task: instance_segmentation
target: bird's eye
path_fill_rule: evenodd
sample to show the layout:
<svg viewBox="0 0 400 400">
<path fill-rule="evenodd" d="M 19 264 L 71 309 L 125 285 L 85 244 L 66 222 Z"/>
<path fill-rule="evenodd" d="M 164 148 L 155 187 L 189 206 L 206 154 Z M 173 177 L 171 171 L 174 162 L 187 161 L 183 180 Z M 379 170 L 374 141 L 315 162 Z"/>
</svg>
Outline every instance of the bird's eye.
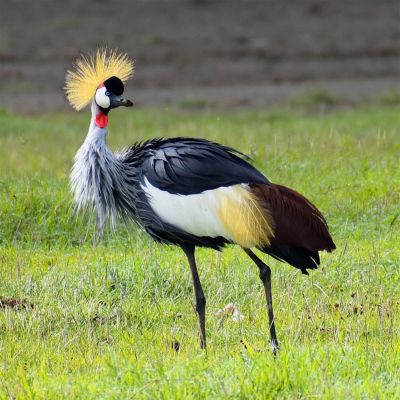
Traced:
<svg viewBox="0 0 400 400">
<path fill-rule="evenodd" d="M 110 94 L 109 90 L 108 92 L 107 90 L 105 93 L 106 96 L 109 96 Z"/>
</svg>

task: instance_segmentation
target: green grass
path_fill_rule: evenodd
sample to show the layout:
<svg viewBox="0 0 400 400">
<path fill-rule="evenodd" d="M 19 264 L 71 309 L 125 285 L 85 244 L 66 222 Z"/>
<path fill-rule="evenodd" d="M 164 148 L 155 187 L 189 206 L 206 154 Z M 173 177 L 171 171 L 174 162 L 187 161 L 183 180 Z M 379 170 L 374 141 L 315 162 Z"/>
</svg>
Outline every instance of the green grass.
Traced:
<svg viewBox="0 0 400 400">
<path fill-rule="evenodd" d="M 101 398 L 228 398 L 340 398 L 400 398 L 400 291 L 399 287 L 400 229 L 400 115 L 397 108 L 375 106 L 321 115 L 305 115 L 294 110 L 258 111 L 227 114 L 191 113 L 139 109 L 115 111 L 111 117 L 109 142 L 113 149 L 154 136 L 201 136 L 233 146 L 252 155 L 254 162 L 271 180 L 297 189 L 318 205 L 326 216 L 338 248 L 333 254 L 323 254 L 321 267 L 307 278 L 293 268 L 265 257 L 272 269 L 274 303 L 278 336 L 282 348 L 275 361 L 270 351 L 263 291 L 255 267 L 239 248 L 230 247 L 221 255 L 210 250 L 197 251 L 200 274 L 207 298 L 208 355 L 199 350 L 190 274 L 184 255 L 179 249 L 157 245 L 133 226 L 120 226 L 114 234 L 107 232 L 103 243 L 92 247 L 93 225 L 83 217 L 73 218 L 68 183 L 68 174 L 74 154 L 84 137 L 88 124 L 88 114 L 61 114 L 30 117 L 0 113 L 0 297 L 23 299 L 34 306 L 17 310 L 7 307 L 0 310 L 0 399 Z M 245 317 L 240 323 L 217 318 L 215 312 L 230 302 L 235 303 Z M 172 349 L 171 341 L 178 341 L 182 347 L 178 353 Z M 247 351 L 239 342 L 246 339 L 251 346 Z"/>
</svg>

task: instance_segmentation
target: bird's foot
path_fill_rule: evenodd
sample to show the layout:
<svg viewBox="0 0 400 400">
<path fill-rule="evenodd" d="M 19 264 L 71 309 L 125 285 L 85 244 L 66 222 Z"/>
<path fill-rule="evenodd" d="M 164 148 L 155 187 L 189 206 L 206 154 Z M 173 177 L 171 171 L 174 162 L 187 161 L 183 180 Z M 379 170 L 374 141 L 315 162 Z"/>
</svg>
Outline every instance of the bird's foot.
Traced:
<svg viewBox="0 0 400 400">
<path fill-rule="evenodd" d="M 271 342 L 272 351 L 274 356 L 275 359 L 279 350 L 279 345 L 276 339 L 272 339 Z"/>
</svg>

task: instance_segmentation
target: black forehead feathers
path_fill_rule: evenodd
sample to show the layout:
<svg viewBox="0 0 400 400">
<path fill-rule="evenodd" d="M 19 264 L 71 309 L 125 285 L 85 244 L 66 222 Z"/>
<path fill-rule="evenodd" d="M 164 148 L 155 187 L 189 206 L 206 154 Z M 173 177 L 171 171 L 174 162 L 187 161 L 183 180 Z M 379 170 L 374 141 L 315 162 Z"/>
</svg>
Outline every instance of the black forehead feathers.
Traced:
<svg viewBox="0 0 400 400">
<path fill-rule="evenodd" d="M 124 91 L 124 86 L 122 82 L 118 77 L 114 76 L 113 76 L 103 82 L 107 90 L 108 91 L 118 96 L 122 95 Z"/>
</svg>

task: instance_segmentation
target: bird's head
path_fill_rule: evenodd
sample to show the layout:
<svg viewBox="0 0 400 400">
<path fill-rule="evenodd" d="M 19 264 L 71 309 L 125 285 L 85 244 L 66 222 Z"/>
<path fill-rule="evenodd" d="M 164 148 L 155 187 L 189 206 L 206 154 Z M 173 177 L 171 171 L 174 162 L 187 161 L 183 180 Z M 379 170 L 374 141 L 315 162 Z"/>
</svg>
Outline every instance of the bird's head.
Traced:
<svg viewBox="0 0 400 400">
<path fill-rule="evenodd" d="M 132 101 L 123 98 L 122 95 L 124 91 L 124 85 L 122 81 L 116 76 L 112 76 L 102 83 L 101 83 L 96 91 L 94 99 L 96 103 L 104 113 L 108 113 L 109 110 L 122 106 L 129 107 L 133 106 Z"/>
<path fill-rule="evenodd" d="M 123 98 L 122 95 L 124 91 L 124 82 L 128 80 L 133 74 L 134 68 L 134 62 L 128 58 L 126 54 L 119 53 L 115 50 L 98 49 L 93 55 L 83 55 L 75 61 L 74 68 L 67 71 L 65 87 L 66 97 L 74 109 L 78 110 L 82 109 L 91 102 L 94 102 L 100 109 L 102 113 L 107 114 L 112 109 L 121 106 L 129 107 L 134 105 L 131 101 Z"/>
</svg>

